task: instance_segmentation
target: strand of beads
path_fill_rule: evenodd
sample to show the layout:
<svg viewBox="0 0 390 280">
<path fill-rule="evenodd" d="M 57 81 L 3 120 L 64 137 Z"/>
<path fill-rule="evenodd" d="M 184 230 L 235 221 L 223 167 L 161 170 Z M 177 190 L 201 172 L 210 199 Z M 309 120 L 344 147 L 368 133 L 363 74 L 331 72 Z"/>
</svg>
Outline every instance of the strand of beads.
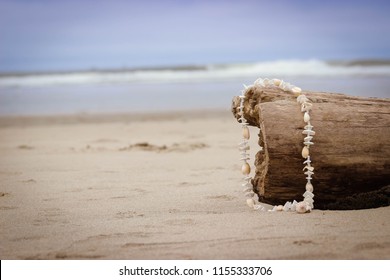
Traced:
<svg viewBox="0 0 390 280">
<path fill-rule="evenodd" d="M 315 136 L 315 131 L 312 130 L 313 128 L 310 121 L 310 112 L 312 108 L 312 105 L 307 97 L 303 93 L 297 97 L 297 102 L 301 104 L 301 110 L 304 114 L 304 121 L 306 124 L 302 133 L 306 135 L 303 142 L 304 146 L 302 150 L 302 156 L 306 160 L 302 163 L 306 165 L 303 169 L 305 175 L 307 180 L 306 187 L 306 191 L 303 195 L 306 206 L 306 210 L 309 211 L 314 208 L 314 203 L 313 196 L 314 198 L 313 190 L 313 186 L 311 182 L 312 178 L 312 175 L 314 175 L 314 168 L 311 164 L 310 153 L 310 146 L 315 145 L 312 141 L 314 134 Z"/>
<path fill-rule="evenodd" d="M 312 129 L 313 127 L 310 122 L 310 111 L 312 108 L 310 101 L 304 94 L 301 94 L 301 88 L 295 86 L 291 84 L 278 79 L 260 79 L 262 78 L 256 80 L 252 86 L 245 86 L 245 89 L 240 97 L 240 103 L 239 112 L 240 116 L 239 120 L 242 125 L 242 133 L 243 139 L 239 146 L 241 153 L 243 163 L 242 168 L 242 172 L 244 176 L 244 184 L 241 185 L 245 187 L 244 190 L 248 206 L 256 210 L 266 211 L 264 207 L 256 202 L 254 198 L 255 194 L 252 186 L 250 182 L 251 178 L 249 175 L 250 173 L 250 165 L 248 164 L 249 156 L 247 152 L 250 149 L 249 144 L 249 140 L 250 136 L 247 122 L 243 114 L 245 93 L 250 87 L 264 88 L 268 88 L 272 87 L 296 94 L 300 94 L 296 100 L 301 104 L 301 110 L 304 114 L 304 121 L 306 124 L 302 133 L 306 135 L 303 142 L 304 146 L 302 150 L 302 155 L 305 159 L 304 164 L 306 164 L 303 170 L 307 180 L 305 193 L 303 194 L 304 200 L 300 202 L 294 200 L 293 202 L 287 201 L 284 205 L 274 206 L 270 211 L 295 211 L 299 213 L 304 213 L 309 212 L 314 208 L 313 191 L 313 187 L 311 182 L 314 168 L 311 164 L 309 149 L 311 145 L 315 145 L 312 140 L 315 133 Z M 261 146 L 260 151 L 264 149 Z"/>
<path fill-rule="evenodd" d="M 268 78 L 262 79 L 260 78 L 255 81 L 253 86 L 256 87 L 267 88 L 272 87 L 281 89 L 284 91 L 288 91 L 297 94 L 301 93 L 301 88 L 295 86 L 289 83 L 279 79 L 266 79 Z"/>
<path fill-rule="evenodd" d="M 250 156 L 248 152 L 250 148 L 249 144 L 250 134 L 247 121 L 244 116 L 244 111 L 243 113 L 245 95 L 240 95 L 240 103 L 239 112 L 240 116 L 239 121 L 241 122 L 242 130 L 242 140 L 239 144 L 239 147 L 241 158 L 240 160 L 243 161 L 241 171 L 244 176 L 243 180 L 244 180 L 243 186 L 247 204 L 251 208 L 258 210 L 265 210 L 264 207 L 259 204 L 255 201 L 255 194 L 253 190 L 252 184 L 250 182 L 252 178 L 251 178 L 250 174 L 251 170 L 250 166 L 248 162 L 250 160 Z"/>
</svg>

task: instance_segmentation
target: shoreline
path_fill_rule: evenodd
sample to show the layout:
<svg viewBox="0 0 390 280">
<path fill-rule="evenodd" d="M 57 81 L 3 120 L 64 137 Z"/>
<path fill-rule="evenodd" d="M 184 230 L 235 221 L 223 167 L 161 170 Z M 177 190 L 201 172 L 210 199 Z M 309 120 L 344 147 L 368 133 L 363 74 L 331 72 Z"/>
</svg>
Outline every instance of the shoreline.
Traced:
<svg viewBox="0 0 390 280">
<path fill-rule="evenodd" d="M 192 71 L 207 70 L 210 68 L 210 64 L 178 64 L 174 65 L 166 65 L 148 66 L 128 67 L 106 68 L 86 68 L 82 69 L 52 70 L 12 71 L 0 71 L 0 78 L 5 77 L 18 77 L 31 76 L 54 75 L 69 75 L 81 73 L 113 73 L 124 72 L 131 73 L 139 71 L 164 71 L 168 70 L 175 71 Z M 367 67 L 374 66 L 390 66 L 390 59 L 383 57 L 385 58 L 374 58 L 352 59 L 333 59 L 321 60 L 325 63 L 332 66 L 363 66 Z M 211 64 L 212 67 L 217 68 L 225 68 L 233 66 L 248 65 L 253 64 L 253 62 L 243 61 L 239 62 L 228 62 Z M 271 63 L 275 61 L 271 61 L 266 60 L 255 62 L 256 63 Z"/>
<path fill-rule="evenodd" d="M 129 112 L 107 113 L 83 113 L 51 115 L 34 115 L 16 116 L 12 115 L 0 116 L 0 127 L 15 126 L 21 126 L 59 124 L 92 123 L 103 123 L 126 122 L 144 121 L 171 120 L 176 120 L 218 118 L 226 118 L 231 117 L 234 123 L 234 119 L 230 110 L 216 109 L 192 109 L 190 110 L 176 110 L 142 112 L 133 113 Z"/>
</svg>

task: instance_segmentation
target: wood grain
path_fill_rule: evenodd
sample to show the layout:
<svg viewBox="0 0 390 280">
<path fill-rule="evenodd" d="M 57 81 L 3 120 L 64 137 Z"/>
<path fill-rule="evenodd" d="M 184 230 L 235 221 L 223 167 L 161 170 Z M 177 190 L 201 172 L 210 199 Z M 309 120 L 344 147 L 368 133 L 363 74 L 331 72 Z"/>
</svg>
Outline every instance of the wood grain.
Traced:
<svg viewBox="0 0 390 280">
<path fill-rule="evenodd" d="M 311 113 L 311 122 L 316 133 L 313 139 L 314 143 L 310 152 L 315 169 L 313 177 L 315 208 L 326 209 L 352 195 L 361 193 L 372 192 L 390 184 L 390 100 L 386 99 L 354 97 L 340 94 L 317 92 L 304 92 L 313 103 L 313 109 Z M 250 125 L 260 127 L 259 144 L 264 147 L 264 151 L 257 153 L 255 161 L 256 172 L 252 182 L 254 189 L 259 195 L 261 201 L 274 204 L 283 203 L 288 200 L 302 200 L 306 180 L 302 170 L 304 166 L 301 154 L 304 136 L 302 132 L 304 126 L 303 115 L 296 100 L 297 95 L 274 88 L 257 88 L 251 87 L 246 92 L 244 115 Z M 232 104 L 232 112 L 237 120 L 239 116 L 238 112 L 239 98 L 234 96 Z"/>
</svg>

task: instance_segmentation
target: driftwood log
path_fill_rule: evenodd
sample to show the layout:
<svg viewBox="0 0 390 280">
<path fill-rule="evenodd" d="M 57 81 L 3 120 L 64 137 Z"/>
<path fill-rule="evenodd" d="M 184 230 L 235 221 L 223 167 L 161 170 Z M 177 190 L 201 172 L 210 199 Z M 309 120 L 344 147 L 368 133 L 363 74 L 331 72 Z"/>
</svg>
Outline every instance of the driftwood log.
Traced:
<svg viewBox="0 0 390 280">
<path fill-rule="evenodd" d="M 390 165 L 390 99 L 364 98 L 350 96 L 339 94 L 303 91 L 313 103 L 313 108 L 310 114 L 312 124 L 316 133 L 313 139 L 314 144 L 310 152 L 313 166 L 315 167 L 313 179 L 315 208 L 322 209 L 356 209 L 369 208 L 389 205 L 390 197 Z M 304 160 L 301 155 L 304 136 L 302 132 L 304 126 L 303 115 L 296 100 L 297 95 L 274 88 L 251 87 L 246 92 L 246 97 L 244 103 L 244 115 L 250 125 L 260 128 L 259 143 L 265 150 L 256 154 L 255 163 L 255 175 L 252 181 L 254 191 L 258 194 L 260 202 L 279 204 L 294 200 L 301 201 L 306 182 L 302 169 Z M 239 120 L 239 97 L 234 97 L 232 103 L 232 111 L 235 118 Z"/>
</svg>

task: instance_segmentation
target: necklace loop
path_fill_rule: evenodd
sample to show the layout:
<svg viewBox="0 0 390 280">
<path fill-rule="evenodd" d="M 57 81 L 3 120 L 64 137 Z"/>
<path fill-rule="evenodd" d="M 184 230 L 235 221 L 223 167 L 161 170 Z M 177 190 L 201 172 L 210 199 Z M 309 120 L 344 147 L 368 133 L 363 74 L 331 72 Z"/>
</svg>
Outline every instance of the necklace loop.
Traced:
<svg viewBox="0 0 390 280">
<path fill-rule="evenodd" d="M 244 115 L 244 106 L 245 96 L 248 90 L 254 87 L 261 88 L 278 88 L 284 91 L 298 94 L 297 101 L 300 105 L 301 111 L 303 114 L 303 120 L 305 124 L 302 134 L 306 135 L 303 140 L 302 157 L 306 160 L 302 163 L 305 164 L 303 171 L 307 181 L 303 195 L 303 201 L 298 202 L 294 200 L 293 202 L 288 201 L 283 205 L 274 206 L 271 211 L 295 211 L 298 213 L 306 213 L 314 209 L 314 201 L 313 186 L 311 182 L 314 174 L 314 168 L 311 164 L 310 151 L 310 147 L 314 144 L 313 139 L 315 132 L 311 123 L 311 118 L 310 113 L 313 106 L 308 97 L 302 93 L 302 89 L 282 80 L 276 79 L 263 79 L 259 78 L 250 86 L 246 86 L 239 97 L 240 101 L 239 112 L 242 129 L 242 142 L 239 143 L 239 148 L 242 164 L 241 170 L 244 177 L 242 187 L 243 185 L 247 205 L 254 210 L 266 211 L 265 207 L 259 203 L 258 203 L 251 183 L 252 177 L 250 176 L 251 168 L 248 162 L 250 158 L 248 151 L 250 148 L 249 142 L 250 136 L 249 125 Z M 260 152 L 264 148 L 260 146 Z"/>
</svg>

